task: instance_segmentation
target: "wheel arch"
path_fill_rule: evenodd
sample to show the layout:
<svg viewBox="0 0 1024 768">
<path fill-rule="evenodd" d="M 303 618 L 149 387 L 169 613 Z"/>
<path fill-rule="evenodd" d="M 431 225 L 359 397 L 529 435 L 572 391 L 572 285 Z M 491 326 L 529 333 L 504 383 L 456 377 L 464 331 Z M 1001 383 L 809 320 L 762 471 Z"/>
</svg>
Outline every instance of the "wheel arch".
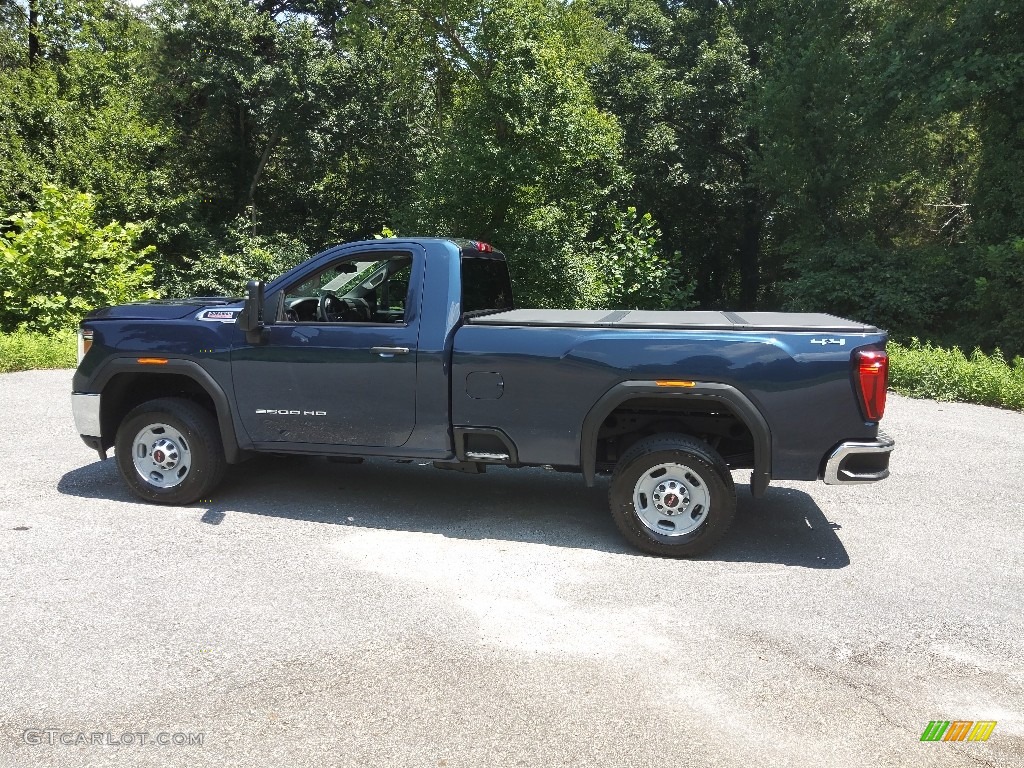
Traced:
<svg viewBox="0 0 1024 768">
<path fill-rule="evenodd" d="M 726 405 L 751 433 L 754 447 L 754 467 L 751 477 L 751 488 L 755 498 L 763 495 L 771 479 L 771 434 L 769 426 L 761 412 L 745 394 L 731 385 L 717 382 L 696 382 L 693 386 L 665 387 L 654 381 L 628 381 L 617 384 L 598 399 L 585 418 L 581 432 L 580 456 L 582 473 L 587 486 L 593 486 L 596 474 L 598 434 L 603 423 L 612 412 L 632 400 L 662 400 L 675 404 L 681 401 L 710 401 Z"/>
<path fill-rule="evenodd" d="M 222 388 L 208 372 L 193 361 L 169 359 L 156 370 L 138 363 L 133 359 L 112 359 L 92 382 L 92 387 L 101 394 L 100 407 L 101 438 L 104 451 L 113 445 L 118 426 L 128 412 L 141 403 L 162 397 L 185 396 L 196 400 L 210 410 L 216 419 L 227 463 L 238 463 L 243 458 L 228 399 Z"/>
</svg>

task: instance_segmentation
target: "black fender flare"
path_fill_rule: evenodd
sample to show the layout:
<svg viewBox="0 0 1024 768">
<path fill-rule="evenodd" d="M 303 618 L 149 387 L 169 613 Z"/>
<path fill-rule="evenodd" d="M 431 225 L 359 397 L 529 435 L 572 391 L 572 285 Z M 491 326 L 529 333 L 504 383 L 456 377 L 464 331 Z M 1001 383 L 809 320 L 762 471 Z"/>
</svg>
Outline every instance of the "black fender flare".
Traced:
<svg viewBox="0 0 1024 768">
<path fill-rule="evenodd" d="M 238 463 L 242 460 L 244 447 L 240 444 L 234 422 L 230 403 L 221 385 L 202 367 L 196 362 L 185 359 L 166 358 L 167 362 L 156 366 L 137 363 L 137 356 L 112 358 L 105 362 L 95 374 L 89 384 L 89 389 L 102 395 L 104 389 L 111 379 L 120 374 L 129 373 L 142 373 L 155 375 L 168 374 L 183 375 L 195 381 L 210 397 L 216 410 L 217 420 L 227 463 Z"/>
<path fill-rule="evenodd" d="M 598 399 L 585 418 L 582 429 L 580 448 L 581 470 L 587 486 L 593 486 L 596 473 L 597 438 L 600 427 L 611 412 L 625 401 L 640 398 L 710 400 L 727 404 L 745 424 L 753 436 L 755 466 L 751 476 L 751 490 L 755 497 L 762 497 L 771 479 L 771 458 L 772 444 L 770 428 L 762 413 L 744 393 L 729 384 L 713 382 L 695 382 L 693 386 L 666 387 L 658 385 L 656 381 L 625 381 L 614 386 Z"/>
</svg>

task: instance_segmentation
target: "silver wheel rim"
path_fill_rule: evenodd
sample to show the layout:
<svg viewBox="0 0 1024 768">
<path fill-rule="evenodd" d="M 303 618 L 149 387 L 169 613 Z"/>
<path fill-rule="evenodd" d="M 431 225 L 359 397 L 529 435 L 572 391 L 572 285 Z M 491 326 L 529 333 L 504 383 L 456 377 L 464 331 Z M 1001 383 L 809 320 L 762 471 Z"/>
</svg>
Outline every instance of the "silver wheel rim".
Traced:
<svg viewBox="0 0 1024 768">
<path fill-rule="evenodd" d="M 175 487 L 183 482 L 191 471 L 192 459 L 189 443 L 181 432 L 169 425 L 162 423 L 154 423 L 140 430 L 133 441 L 132 448 L 133 462 L 138 475 L 147 483 L 158 488 L 166 489 Z"/>
<path fill-rule="evenodd" d="M 675 463 L 663 463 L 650 468 L 641 475 L 634 488 L 633 497 L 634 508 L 641 522 L 651 531 L 663 536 L 681 536 L 691 533 L 701 526 L 706 519 L 710 508 L 710 492 L 704 478 L 690 467 Z"/>
</svg>

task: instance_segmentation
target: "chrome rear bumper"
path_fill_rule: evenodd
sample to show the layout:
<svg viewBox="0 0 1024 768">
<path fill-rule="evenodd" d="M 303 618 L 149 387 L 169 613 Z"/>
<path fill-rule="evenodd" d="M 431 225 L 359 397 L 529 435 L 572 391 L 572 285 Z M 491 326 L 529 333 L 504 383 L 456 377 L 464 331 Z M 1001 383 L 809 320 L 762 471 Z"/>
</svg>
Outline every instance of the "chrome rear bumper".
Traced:
<svg viewBox="0 0 1024 768">
<path fill-rule="evenodd" d="M 880 481 L 889 476 L 889 457 L 895 446 L 894 440 L 881 431 L 875 441 L 847 441 L 837 445 L 827 457 L 822 478 L 826 484 L 835 485 L 862 484 Z"/>
</svg>

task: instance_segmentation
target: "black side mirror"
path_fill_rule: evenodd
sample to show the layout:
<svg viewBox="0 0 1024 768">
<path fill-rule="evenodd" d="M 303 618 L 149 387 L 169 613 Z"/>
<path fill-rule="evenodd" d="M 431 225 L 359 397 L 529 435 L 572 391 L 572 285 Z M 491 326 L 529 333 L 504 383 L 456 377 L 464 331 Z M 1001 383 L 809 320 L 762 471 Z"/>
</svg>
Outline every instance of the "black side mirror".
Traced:
<svg viewBox="0 0 1024 768">
<path fill-rule="evenodd" d="M 262 320 L 264 297 L 264 285 L 262 281 L 250 280 L 247 285 L 247 297 L 244 303 L 243 308 L 236 319 L 236 325 L 242 330 L 246 332 L 248 343 L 259 343 L 263 325 Z"/>
<path fill-rule="evenodd" d="M 243 330 L 247 332 L 255 330 L 261 327 L 264 298 L 264 284 L 257 280 L 250 280 L 247 285 L 247 296 L 242 309 L 236 320 L 236 324 Z"/>
</svg>

